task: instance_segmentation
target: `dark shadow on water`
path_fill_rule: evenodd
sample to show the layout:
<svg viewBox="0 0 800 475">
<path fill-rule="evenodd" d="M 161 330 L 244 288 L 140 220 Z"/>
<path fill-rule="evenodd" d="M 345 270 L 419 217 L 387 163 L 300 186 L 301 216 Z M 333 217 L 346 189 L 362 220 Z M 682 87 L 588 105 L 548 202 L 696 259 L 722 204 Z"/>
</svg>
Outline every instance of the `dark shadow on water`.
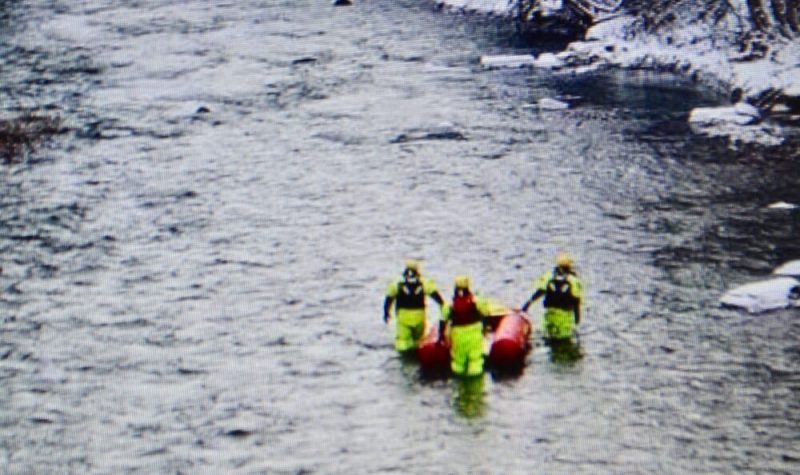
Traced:
<svg viewBox="0 0 800 475">
<path fill-rule="evenodd" d="M 528 355 L 533 348 L 532 344 L 527 349 L 523 358 L 519 363 L 512 366 L 496 366 L 491 364 L 491 360 L 487 359 L 486 369 L 493 381 L 505 381 L 519 378 L 523 375 L 526 369 L 527 363 L 526 363 Z"/>
<path fill-rule="evenodd" d="M 401 371 L 408 380 L 410 384 L 419 384 L 417 383 L 427 384 L 447 381 L 452 375 L 451 371 L 423 371 L 417 356 L 416 351 L 412 351 L 396 353 L 396 358 L 400 361 Z"/>
<path fill-rule="evenodd" d="M 470 37 L 480 45 L 480 49 L 487 54 L 500 53 L 529 54 L 533 52 L 540 53 L 546 51 L 556 52 L 564 50 L 569 43 L 574 40 L 574 32 L 567 31 L 563 28 L 548 28 L 544 26 L 523 28 L 512 18 L 501 15 L 488 15 L 477 11 L 456 9 L 451 10 L 441 3 L 433 0 L 422 2 L 416 0 L 403 2 L 405 9 L 429 10 L 432 14 L 432 20 L 440 30 L 449 31 Z"/>
<path fill-rule="evenodd" d="M 464 377 L 453 379 L 453 385 L 454 391 L 452 403 L 454 409 L 458 415 L 468 419 L 473 419 L 481 417 L 486 413 L 486 406 L 484 390 L 484 375 L 472 377 Z"/>
<path fill-rule="evenodd" d="M 44 142 L 50 137 L 65 131 L 61 126 L 61 119 L 55 116 L 39 114 L 35 111 L 28 110 L 10 119 L 0 119 L 0 163 L 10 164 L 22 161 L 29 152 L 35 151 L 38 145 Z"/>
<path fill-rule="evenodd" d="M 401 369 L 404 375 L 409 378 L 416 378 L 419 372 L 419 367 L 415 351 L 409 351 L 407 352 L 401 352 L 397 353 L 397 357 L 401 364 Z"/>
<path fill-rule="evenodd" d="M 573 338 L 574 339 L 552 340 L 546 340 L 545 343 L 550 349 L 550 358 L 551 362 L 557 365 L 570 367 L 573 366 L 583 358 L 583 352 L 580 343 L 577 339 Z"/>
<path fill-rule="evenodd" d="M 726 98 L 713 91 L 704 88 L 690 80 L 673 74 L 648 71 L 611 70 L 594 74 L 579 76 L 559 82 L 559 94 L 566 96 L 580 97 L 578 104 L 585 106 L 593 106 L 611 110 L 626 111 L 645 121 L 655 120 L 661 122 L 671 118 L 682 126 L 681 133 L 688 131 L 686 120 L 690 111 L 695 107 L 720 105 L 726 102 Z"/>
<path fill-rule="evenodd" d="M 489 373 L 493 381 L 498 381 L 496 382 L 512 380 L 521 377 L 525 369 L 524 365 L 520 365 L 520 366 L 512 368 L 494 368 L 490 369 Z"/>
<path fill-rule="evenodd" d="M 418 376 L 421 381 L 426 382 L 430 382 L 446 380 L 452 376 L 452 372 L 449 370 L 424 371 L 420 367 L 418 371 Z"/>
</svg>

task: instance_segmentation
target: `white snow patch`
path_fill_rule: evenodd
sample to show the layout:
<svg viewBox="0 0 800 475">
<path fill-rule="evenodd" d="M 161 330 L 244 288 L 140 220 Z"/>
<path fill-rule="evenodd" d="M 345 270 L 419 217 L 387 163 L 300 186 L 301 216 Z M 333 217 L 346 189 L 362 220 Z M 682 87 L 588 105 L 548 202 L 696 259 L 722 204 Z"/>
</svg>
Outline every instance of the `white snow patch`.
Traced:
<svg viewBox="0 0 800 475">
<path fill-rule="evenodd" d="M 760 114 L 757 108 L 744 102 L 740 102 L 733 106 L 696 108 L 691 111 L 688 121 L 693 132 L 715 137 L 728 137 L 730 146 L 734 149 L 737 143 L 757 143 L 768 146 L 775 146 L 784 143 L 780 127 L 772 124 L 762 123 L 757 123 L 760 118 Z"/>
<path fill-rule="evenodd" d="M 484 67 L 493 68 L 516 68 L 534 64 L 535 58 L 531 55 L 497 55 L 495 56 L 482 56 L 480 62 Z"/>
<path fill-rule="evenodd" d="M 593 64 L 584 66 L 579 66 L 573 70 L 578 75 L 586 74 L 590 73 L 595 72 L 603 68 L 603 65 L 598 63 Z"/>
<path fill-rule="evenodd" d="M 746 103 L 741 103 L 733 106 L 717 107 L 704 107 L 696 108 L 691 111 L 688 119 L 690 124 L 702 126 L 714 126 L 726 124 L 749 125 L 757 121 L 760 115 L 756 108 Z"/>
<path fill-rule="evenodd" d="M 758 109 L 754 106 L 745 102 L 740 102 L 734 105 L 734 109 L 737 114 L 751 117 L 755 119 L 759 119 L 761 115 Z"/>
<path fill-rule="evenodd" d="M 534 62 L 534 66 L 539 68 L 550 69 L 557 69 L 563 67 L 565 64 L 563 60 L 552 53 L 547 52 L 539 55 Z"/>
<path fill-rule="evenodd" d="M 774 275 L 794 277 L 795 278 L 800 279 L 800 260 L 795 260 L 784 263 L 773 271 Z"/>
<path fill-rule="evenodd" d="M 750 94 L 757 94 L 770 89 L 779 89 L 791 96 L 800 96 L 800 42 L 794 42 L 771 44 L 770 51 L 767 57 L 757 60 L 734 62 L 732 69 L 733 76 L 730 81 Z"/>
<path fill-rule="evenodd" d="M 625 31 L 633 25 L 636 19 L 632 16 L 628 15 L 622 15 L 603 21 L 597 22 L 586 31 L 585 38 L 586 41 L 605 41 L 615 39 L 621 40 L 625 38 Z"/>
<path fill-rule="evenodd" d="M 779 103 L 775 103 L 770 109 L 771 112 L 776 113 L 787 113 L 791 112 L 791 109 L 785 104 Z"/>
<path fill-rule="evenodd" d="M 470 11 L 474 11 L 497 14 L 510 14 L 510 3 L 506 0 L 445 0 L 438 3 L 449 5 L 454 8 Z"/>
<path fill-rule="evenodd" d="M 796 209 L 798 206 L 794 204 L 789 203 L 782 201 L 781 201 L 774 203 L 770 204 L 767 208 L 769 209 L 788 210 Z"/>
<path fill-rule="evenodd" d="M 542 98 L 537 103 L 539 108 L 543 110 L 563 110 L 569 108 L 569 104 L 565 102 L 556 99 L 550 98 Z"/>
<path fill-rule="evenodd" d="M 544 16 L 554 15 L 563 8 L 563 0 L 540 0 L 537 6 L 538 8 Z"/>
<path fill-rule="evenodd" d="M 737 63 L 732 64 L 732 81 L 740 87 L 747 94 L 753 95 L 772 87 L 778 86 L 778 83 L 783 81 L 775 74 L 764 75 L 765 70 L 775 70 L 772 67 L 772 62 L 766 59 Z"/>
</svg>

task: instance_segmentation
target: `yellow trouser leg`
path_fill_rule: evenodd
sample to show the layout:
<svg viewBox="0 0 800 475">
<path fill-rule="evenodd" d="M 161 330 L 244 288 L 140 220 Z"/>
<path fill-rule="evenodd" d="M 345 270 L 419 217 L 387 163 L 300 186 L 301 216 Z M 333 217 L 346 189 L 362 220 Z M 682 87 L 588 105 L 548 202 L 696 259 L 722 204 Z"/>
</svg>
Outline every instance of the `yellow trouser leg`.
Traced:
<svg viewBox="0 0 800 475">
<path fill-rule="evenodd" d="M 424 335 L 426 316 L 424 309 L 398 309 L 396 321 L 395 349 L 400 352 L 405 352 L 416 348 L 419 341 Z"/>
<path fill-rule="evenodd" d="M 545 310 L 544 321 L 544 325 L 545 337 L 553 339 L 568 339 L 573 335 L 574 327 L 574 316 L 572 311 L 568 310 L 553 308 L 549 308 Z"/>
<path fill-rule="evenodd" d="M 451 339 L 452 343 L 451 352 L 451 368 L 454 374 L 459 375 L 480 375 L 483 371 L 483 354 L 482 347 L 483 343 L 482 326 L 479 322 L 471 325 L 461 326 L 453 326 L 451 333 Z"/>
</svg>

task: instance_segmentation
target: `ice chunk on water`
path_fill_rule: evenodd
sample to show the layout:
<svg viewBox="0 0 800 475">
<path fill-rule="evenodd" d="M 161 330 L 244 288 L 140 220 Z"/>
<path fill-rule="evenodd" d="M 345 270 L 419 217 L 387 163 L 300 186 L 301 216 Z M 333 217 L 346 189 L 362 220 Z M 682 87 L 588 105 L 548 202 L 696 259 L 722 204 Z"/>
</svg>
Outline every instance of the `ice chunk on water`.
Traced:
<svg viewBox="0 0 800 475">
<path fill-rule="evenodd" d="M 720 298 L 720 303 L 725 306 L 744 309 L 750 313 L 759 313 L 777 309 L 786 308 L 793 304 L 789 294 L 796 294 L 800 284 L 800 280 L 790 277 L 777 277 L 768 280 L 746 284 L 730 290 Z"/>
<path fill-rule="evenodd" d="M 795 260 L 784 263 L 773 271 L 773 275 L 785 276 L 789 276 L 800 280 L 800 260 Z"/>
</svg>

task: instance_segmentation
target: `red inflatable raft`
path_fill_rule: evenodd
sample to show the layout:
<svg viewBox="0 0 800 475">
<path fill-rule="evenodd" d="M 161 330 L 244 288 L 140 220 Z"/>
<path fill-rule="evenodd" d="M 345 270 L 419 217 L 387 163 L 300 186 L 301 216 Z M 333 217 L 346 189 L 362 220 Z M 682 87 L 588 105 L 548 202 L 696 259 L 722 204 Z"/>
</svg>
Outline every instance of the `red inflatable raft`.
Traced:
<svg viewBox="0 0 800 475">
<path fill-rule="evenodd" d="M 525 357 L 530 348 L 530 337 L 532 330 L 532 326 L 525 313 L 519 310 L 512 310 L 507 314 L 487 319 L 487 325 L 489 329 L 490 346 L 487 362 L 487 366 L 493 370 L 500 371 L 519 371 L 524 365 Z M 447 339 L 439 345 L 438 340 L 438 327 L 432 324 L 429 330 L 418 346 L 417 353 L 421 371 L 425 375 L 444 375 L 450 373 L 450 343 Z"/>
<path fill-rule="evenodd" d="M 449 339 L 445 339 L 442 343 L 438 343 L 438 325 L 431 325 L 427 333 L 420 342 L 417 351 L 417 357 L 420 364 L 420 368 L 422 373 L 427 376 L 439 376 L 448 374 L 450 371 L 450 344 Z"/>
<path fill-rule="evenodd" d="M 492 369 L 513 371 L 520 370 L 524 365 L 525 357 L 530 348 L 530 338 L 532 327 L 525 313 L 519 310 L 514 310 L 500 319 L 492 335 L 492 341 L 489 354 L 488 363 Z"/>
</svg>

